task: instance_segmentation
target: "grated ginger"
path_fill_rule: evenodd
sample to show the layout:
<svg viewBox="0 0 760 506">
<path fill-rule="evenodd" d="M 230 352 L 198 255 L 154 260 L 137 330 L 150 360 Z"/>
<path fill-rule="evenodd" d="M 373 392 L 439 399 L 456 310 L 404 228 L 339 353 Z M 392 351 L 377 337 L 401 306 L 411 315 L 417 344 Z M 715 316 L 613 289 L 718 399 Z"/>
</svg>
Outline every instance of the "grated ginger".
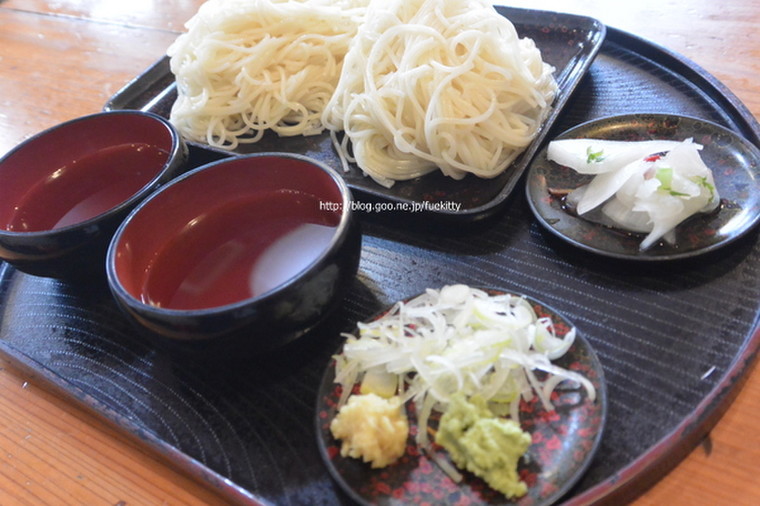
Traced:
<svg viewBox="0 0 760 506">
<path fill-rule="evenodd" d="M 371 468 L 383 468 L 394 462 L 404 454 L 409 430 L 406 414 L 402 409 L 402 400 L 397 396 L 386 399 L 373 393 L 351 396 L 332 421 L 330 427 L 334 438 L 342 440 L 341 455 L 345 457 L 360 458 L 365 462 L 371 463 Z"/>
</svg>

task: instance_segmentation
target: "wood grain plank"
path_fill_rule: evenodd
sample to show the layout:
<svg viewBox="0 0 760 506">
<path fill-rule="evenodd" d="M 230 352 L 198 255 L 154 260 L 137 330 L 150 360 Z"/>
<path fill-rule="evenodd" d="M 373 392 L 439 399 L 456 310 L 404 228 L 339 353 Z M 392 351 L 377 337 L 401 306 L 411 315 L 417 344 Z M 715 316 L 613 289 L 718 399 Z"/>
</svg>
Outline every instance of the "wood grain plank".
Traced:
<svg viewBox="0 0 760 506">
<path fill-rule="evenodd" d="M 166 48 L 177 37 L 174 33 L 156 30 L 148 30 L 106 23 L 97 23 L 79 19 L 51 16 L 0 8 L 0 78 L 0 153 L 5 153 L 23 139 L 68 119 L 100 111 L 107 100 L 123 86 L 164 54 Z"/>
<path fill-rule="evenodd" d="M 59 398 L 4 360 L 0 360 L 0 504 L 161 504 L 165 503 L 194 505 L 207 504 L 223 504 L 223 500 L 205 486 L 172 469 L 93 415 Z"/>
<path fill-rule="evenodd" d="M 3 8 L 21 11 L 79 18 L 125 25 L 152 28 L 177 32 L 182 31 L 185 23 L 197 10 L 201 2 L 196 0 L 182 1 L 143 0 L 121 1 L 86 0 L 7 0 L 1 4 Z"/>
<path fill-rule="evenodd" d="M 570 13 L 593 17 L 610 26 L 632 33 L 688 58 L 727 85 L 751 109 L 756 118 L 760 113 L 760 88 L 757 84 L 759 36 L 757 28 L 760 24 L 760 4 L 746 0 L 730 0 L 719 2 L 712 0 L 667 1 L 643 0 L 632 2 L 612 2 L 605 0 L 514 0 L 509 2 L 496 2 L 518 7 Z"/>
</svg>

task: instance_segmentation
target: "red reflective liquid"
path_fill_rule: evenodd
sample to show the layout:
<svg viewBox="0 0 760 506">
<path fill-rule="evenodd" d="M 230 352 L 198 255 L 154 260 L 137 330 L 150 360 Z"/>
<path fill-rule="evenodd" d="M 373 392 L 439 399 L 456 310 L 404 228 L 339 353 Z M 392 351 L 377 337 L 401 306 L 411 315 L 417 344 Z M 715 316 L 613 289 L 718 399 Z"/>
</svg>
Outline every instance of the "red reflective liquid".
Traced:
<svg viewBox="0 0 760 506">
<path fill-rule="evenodd" d="M 169 309 L 198 309 L 224 305 L 262 294 L 290 279 L 318 258 L 328 247 L 339 222 L 341 214 L 319 209 L 319 199 L 312 195 L 286 190 L 251 196 L 223 204 L 194 220 L 162 248 L 149 268 L 142 291 L 144 302 Z"/>
<path fill-rule="evenodd" d="M 60 168 L 31 188 L 20 200 L 6 226 L 7 230 L 20 232 L 50 230 L 72 225 L 94 217 L 129 199 L 151 180 L 163 166 L 168 158 L 168 151 L 143 143 L 130 143 L 103 149 L 76 160 Z"/>
</svg>

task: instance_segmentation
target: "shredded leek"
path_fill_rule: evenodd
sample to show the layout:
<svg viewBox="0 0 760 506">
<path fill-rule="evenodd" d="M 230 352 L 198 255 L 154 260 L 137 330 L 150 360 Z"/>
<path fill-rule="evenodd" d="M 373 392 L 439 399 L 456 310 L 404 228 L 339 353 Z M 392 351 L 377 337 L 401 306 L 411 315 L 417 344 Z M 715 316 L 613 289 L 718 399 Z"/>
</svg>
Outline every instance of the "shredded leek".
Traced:
<svg viewBox="0 0 760 506">
<path fill-rule="evenodd" d="M 461 393 L 467 397 L 477 394 L 488 402 L 495 413 L 506 414 L 519 423 L 518 408 L 521 399 L 530 400 L 536 395 L 547 411 L 553 409 L 551 394 L 558 384 L 568 380 L 584 388 L 592 402 L 596 395 L 593 384 L 582 375 L 555 365 L 550 362 L 565 354 L 574 342 L 576 331 L 572 328 L 562 336 L 558 335 L 550 318 L 539 317 L 525 298 L 508 294 L 491 295 L 484 291 L 463 285 L 448 285 L 439 290 L 429 289 L 423 294 L 406 302 L 398 302 L 385 314 L 376 320 L 358 325 L 358 335 L 348 334 L 341 353 L 336 356 L 336 382 L 343 386 L 339 407 L 345 403 L 354 385 L 361 382 L 363 392 L 371 391 L 374 385 L 381 385 L 379 395 L 396 395 L 415 404 L 418 415 L 417 445 L 429 450 L 428 421 L 433 411 L 444 412 L 454 394 Z M 387 388 L 389 384 L 396 384 L 396 392 L 390 392 Z"/>
</svg>

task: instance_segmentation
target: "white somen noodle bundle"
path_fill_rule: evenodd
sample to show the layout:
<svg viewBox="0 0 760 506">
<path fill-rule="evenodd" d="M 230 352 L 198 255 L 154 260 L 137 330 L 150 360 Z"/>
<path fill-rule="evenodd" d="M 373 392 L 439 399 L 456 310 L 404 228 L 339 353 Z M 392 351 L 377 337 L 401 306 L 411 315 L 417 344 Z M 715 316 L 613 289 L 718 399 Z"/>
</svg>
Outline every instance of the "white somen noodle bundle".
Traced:
<svg viewBox="0 0 760 506">
<path fill-rule="evenodd" d="M 365 11 L 366 0 L 208 0 L 187 24 L 187 32 L 179 36 L 168 50 L 172 72 L 176 76 L 178 97 L 171 111 L 171 121 L 188 139 L 233 150 L 238 144 L 258 141 L 266 130 L 272 130 L 282 136 L 318 134 L 323 130 L 321 115 L 337 84 L 344 57 Z"/>
<path fill-rule="evenodd" d="M 459 180 L 469 172 L 488 179 L 499 174 L 531 143 L 548 112 L 557 89 L 552 67 L 542 61 L 540 52 L 530 38 L 520 39 L 513 25 L 485 0 L 208 0 L 187 24 L 188 31 L 180 36 L 169 49 L 171 69 L 176 78 L 178 97 L 171 111 L 170 121 L 190 140 L 228 149 L 259 141 L 267 129 L 282 136 L 311 135 L 330 129 L 345 167 L 350 160 L 381 184 L 391 186 L 394 181 L 414 178 L 438 169 Z M 337 141 L 340 131 L 346 132 L 342 142 Z"/>
<path fill-rule="evenodd" d="M 488 179 L 501 173 L 532 141 L 548 111 L 557 89 L 552 67 L 542 61 L 540 52 L 531 39 L 520 39 L 512 23 L 497 12 L 487 0 L 373 0 L 367 9 L 366 20 L 351 43 L 337 88 L 325 110 L 322 121 L 331 131 L 346 131 L 339 148 L 345 160 L 355 160 L 359 167 L 381 184 L 388 186 L 396 180 L 412 179 L 440 168 L 448 176 L 459 179 L 469 172 Z"/>
</svg>

